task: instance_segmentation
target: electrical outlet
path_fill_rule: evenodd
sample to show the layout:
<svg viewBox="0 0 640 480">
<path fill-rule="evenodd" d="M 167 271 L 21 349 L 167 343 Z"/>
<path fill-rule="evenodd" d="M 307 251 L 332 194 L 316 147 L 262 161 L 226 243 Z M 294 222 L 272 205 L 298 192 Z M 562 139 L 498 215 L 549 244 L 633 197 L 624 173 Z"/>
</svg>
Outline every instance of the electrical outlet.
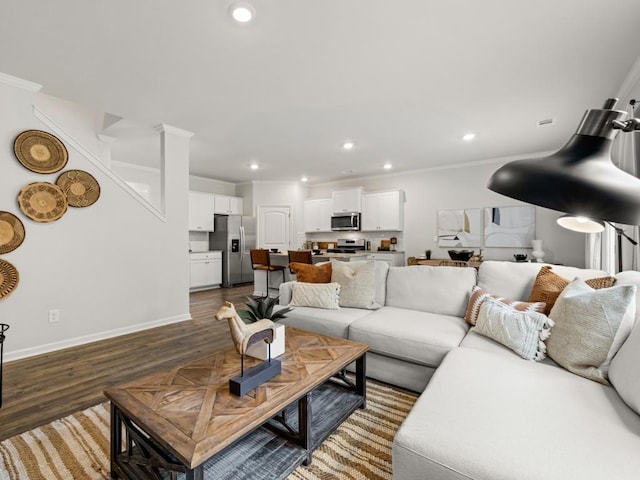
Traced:
<svg viewBox="0 0 640 480">
<path fill-rule="evenodd" d="M 49 323 L 55 323 L 59 322 L 60 312 L 58 309 L 52 309 L 54 310 L 49 310 Z"/>
</svg>

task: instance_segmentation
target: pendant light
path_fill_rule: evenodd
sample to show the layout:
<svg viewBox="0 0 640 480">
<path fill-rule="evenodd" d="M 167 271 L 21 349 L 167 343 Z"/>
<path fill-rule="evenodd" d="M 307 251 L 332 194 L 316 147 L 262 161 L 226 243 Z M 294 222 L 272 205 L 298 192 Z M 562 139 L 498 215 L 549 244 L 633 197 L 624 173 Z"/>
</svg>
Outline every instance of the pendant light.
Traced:
<svg viewBox="0 0 640 480">
<path fill-rule="evenodd" d="M 496 171 L 489 180 L 488 188 L 503 195 L 532 204 L 582 217 L 631 225 L 640 225 L 640 180 L 616 167 L 611 160 L 611 147 L 618 130 L 629 132 L 640 129 L 640 120 L 634 118 L 624 121 L 627 112 L 613 109 L 618 99 L 609 99 L 602 109 L 587 110 L 576 132 L 564 147 L 548 157 L 520 160 L 507 163 Z"/>
</svg>

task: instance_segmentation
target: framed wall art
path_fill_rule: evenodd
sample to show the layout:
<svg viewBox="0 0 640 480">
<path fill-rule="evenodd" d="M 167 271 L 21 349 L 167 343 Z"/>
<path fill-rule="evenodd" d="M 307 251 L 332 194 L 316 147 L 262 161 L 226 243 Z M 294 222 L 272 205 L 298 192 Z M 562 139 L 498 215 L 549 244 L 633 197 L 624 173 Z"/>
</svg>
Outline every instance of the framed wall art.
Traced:
<svg viewBox="0 0 640 480">
<path fill-rule="evenodd" d="M 482 209 L 438 210 L 438 247 L 480 247 L 482 244 Z"/>
<path fill-rule="evenodd" d="M 488 207 L 484 209 L 484 247 L 500 247 L 531 248 L 532 241 L 535 237 L 535 207 L 531 206 L 512 206 L 508 207 Z"/>
</svg>

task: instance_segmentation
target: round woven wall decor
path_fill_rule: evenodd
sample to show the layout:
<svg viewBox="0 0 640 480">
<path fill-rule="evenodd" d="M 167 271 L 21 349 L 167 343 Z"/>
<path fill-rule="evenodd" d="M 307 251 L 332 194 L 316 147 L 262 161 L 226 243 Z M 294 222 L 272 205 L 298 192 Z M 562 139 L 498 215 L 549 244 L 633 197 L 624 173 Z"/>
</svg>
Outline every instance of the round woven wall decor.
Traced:
<svg viewBox="0 0 640 480">
<path fill-rule="evenodd" d="M 18 202 L 21 209 L 24 214 L 36 222 L 50 222 L 55 221 L 62 217 L 67 210 L 67 200 L 65 194 L 58 186 L 48 182 L 36 182 L 23 187 L 18 196 Z"/>
<path fill-rule="evenodd" d="M 10 295 L 15 289 L 18 285 L 19 281 L 19 275 L 17 269 L 10 263 L 0 258 L 0 299 L 4 298 Z"/>
<path fill-rule="evenodd" d="M 58 172 L 67 164 L 68 158 L 68 151 L 62 142 L 55 136 L 46 132 L 35 130 L 27 130 L 18 135 L 14 142 L 14 152 L 17 158 L 23 166 L 32 171 L 38 173 L 46 174 Z"/>
<path fill-rule="evenodd" d="M 25 236 L 25 229 L 23 224 L 19 218 L 9 212 L 4 211 L 0 211 L 0 254 L 8 253 L 14 250 L 20 246 L 24 240 Z"/>
<path fill-rule="evenodd" d="M 85 171 L 79 170 L 69 170 L 64 172 L 57 178 L 56 183 L 62 190 L 66 194 L 69 206 L 76 207 L 86 207 L 95 203 L 98 199 L 100 195 L 100 186 L 94 177 Z"/>
</svg>

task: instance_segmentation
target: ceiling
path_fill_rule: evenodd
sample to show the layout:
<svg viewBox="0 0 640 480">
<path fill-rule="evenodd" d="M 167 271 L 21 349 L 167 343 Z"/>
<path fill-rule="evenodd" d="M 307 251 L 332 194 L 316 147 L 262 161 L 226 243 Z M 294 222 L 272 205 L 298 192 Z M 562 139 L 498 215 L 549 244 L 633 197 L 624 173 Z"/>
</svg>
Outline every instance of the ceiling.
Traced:
<svg viewBox="0 0 640 480">
<path fill-rule="evenodd" d="M 162 123 L 192 131 L 190 173 L 235 182 L 254 180 L 298 180 L 304 174 L 314 183 L 385 173 L 383 164 L 390 161 L 393 173 L 559 149 L 570 138 L 586 108 L 600 108 L 606 98 L 617 94 L 640 52 L 640 2 L 636 0 L 437 0 L 250 0 L 257 14 L 250 24 L 238 24 L 229 17 L 230 0 L 55 0 L 3 0 L 0 9 L 0 72 L 44 85 L 43 92 L 151 125 Z M 340 147 L 347 138 L 356 144 L 349 152 Z M 553 124 L 539 128 L 535 122 L 553 118 Z M 467 143 L 461 137 L 471 131 L 478 135 Z M 250 171 L 252 161 L 261 167 Z"/>
</svg>

